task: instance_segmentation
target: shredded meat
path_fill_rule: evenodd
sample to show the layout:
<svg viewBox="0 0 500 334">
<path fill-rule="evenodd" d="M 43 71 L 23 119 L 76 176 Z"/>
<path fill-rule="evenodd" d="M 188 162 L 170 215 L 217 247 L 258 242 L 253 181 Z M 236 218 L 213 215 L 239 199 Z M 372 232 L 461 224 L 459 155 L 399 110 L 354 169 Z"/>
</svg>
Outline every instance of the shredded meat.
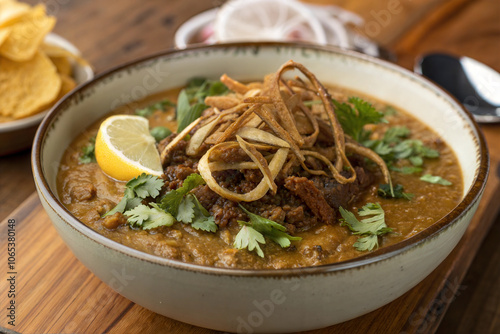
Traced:
<svg viewBox="0 0 500 334">
<path fill-rule="evenodd" d="M 285 187 L 291 191 L 295 195 L 301 198 L 314 214 L 320 218 L 320 219 L 329 224 L 334 224 L 336 220 L 336 213 L 332 207 L 327 202 L 323 194 L 314 184 L 314 183 L 305 177 L 298 177 L 292 176 L 285 179 Z"/>
<path fill-rule="evenodd" d="M 344 208 L 357 199 L 359 195 L 373 183 L 375 176 L 372 174 L 368 173 L 361 167 L 355 167 L 357 178 L 353 183 L 341 184 L 330 178 L 323 176 L 316 176 L 311 178 L 311 180 L 314 185 L 323 195 L 327 203 L 333 208 L 337 209 L 342 206 Z"/>
<path fill-rule="evenodd" d="M 236 147 L 232 148 L 228 148 L 214 151 L 211 157 L 214 160 L 218 160 L 229 163 L 234 162 L 236 162 L 248 160 L 248 155 L 239 147 Z"/>
<path fill-rule="evenodd" d="M 314 176 L 297 174 L 294 168 L 290 169 L 287 175 L 277 178 L 278 192 L 274 195 L 269 193 L 257 201 L 241 204 L 250 211 L 264 217 L 284 225 L 289 233 L 306 230 L 319 223 L 335 224 L 337 215 L 337 209 L 341 206 L 345 207 L 357 199 L 360 194 L 370 186 L 376 178 L 376 175 L 361 167 L 355 167 L 357 178 L 354 183 L 340 184 L 334 179 L 324 176 Z M 237 224 L 237 220 L 244 220 L 248 219 L 237 203 L 221 197 L 206 185 L 196 188 L 193 192 L 201 203 L 210 213 L 220 227 Z M 247 193 L 256 187 L 262 179 L 262 173 L 258 170 L 226 170 L 212 173 L 219 184 L 226 188 L 239 193 Z M 164 169 L 165 186 L 167 191 L 179 188 L 182 184 L 183 180 L 192 173 L 197 173 L 197 162 L 186 156 L 181 148 L 178 153 L 174 153 L 175 160 L 183 161 L 183 164 L 171 164 Z M 240 154 L 240 148 L 228 150 L 221 150 L 219 159 L 230 162 L 232 158 Z M 184 147 L 182 141 L 178 146 Z M 234 159 L 238 161 L 242 157 L 237 157 Z M 354 162 L 361 164 L 358 160 Z"/>
<path fill-rule="evenodd" d="M 215 219 L 215 221 L 219 226 L 224 227 L 231 223 L 236 223 L 237 220 L 241 220 L 245 218 L 244 213 L 238 207 L 237 203 L 228 200 L 223 198 L 211 190 L 208 186 L 204 185 L 196 188 L 193 192 L 200 202 L 210 213 Z"/>
</svg>

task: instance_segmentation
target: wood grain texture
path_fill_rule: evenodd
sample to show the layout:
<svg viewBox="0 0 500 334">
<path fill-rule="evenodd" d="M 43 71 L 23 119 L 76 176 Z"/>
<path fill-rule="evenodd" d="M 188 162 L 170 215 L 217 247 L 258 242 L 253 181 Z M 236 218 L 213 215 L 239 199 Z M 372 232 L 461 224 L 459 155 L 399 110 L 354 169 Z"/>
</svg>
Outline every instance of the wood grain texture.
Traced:
<svg viewBox="0 0 500 334">
<path fill-rule="evenodd" d="M 31 172 L 30 155 L 29 150 L 26 150 L 9 156 L 0 157 L 0 220 L 2 220 L 31 194 L 36 190 Z"/>
<path fill-rule="evenodd" d="M 0 159 L 0 219 L 15 218 L 18 223 L 19 267 L 18 326 L 8 328 L 24 333 L 214 333 L 208 330 L 181 323 L 153 313 L 125 299 L 102 283 L 73 256 L 56 233 L 35 195 L 28 197 L 34 189 L 29 162 L 29 151 Z M 459 245 L 445 261 L 419 285 L 392 303 L 362 317 L 339 325 L 308 333 L 431 333 L 435 331 L 451 302 L 450 311 L 443 321 L 438 333 L 498 333 L 499 305 L 498 259 L 500 250 L 496 242 L 500 237 L 498 225 L 490 232 L 493 241 L 486 240 L 483 259 L 473 259 L 498 213 L 499 181 L 497 172 L 500 155 L 500 126 L 482 126 L 490 149 L 492 167 L 484 197 L 476 216 Z M 113 66 L 171 47 L 175 30 L 181 23 L 197 13 L 220 4 L 220 0 L 189 0 L 149 1 L 121 0 L 112 3 L 87 0 L 47 1 L 50 12 L 58 17 L 56 32 L 74 43 L 99 73 Z M 358 12 L 368 21 L 378 22 L 383 28 L 374 38 L 397 51 L 400 65 L 411 68 L 415 57 L 422 52 L 440 50 L 474 56 L 499 70 L 500 2 L 496 0 L 399 0 L 404 10 L 384 26 L 372 15 L 388 8 L 389 0 L 313 0 L 317 2 L 336 4 Z M 6 219 L 0 225 L 0 253 L 5 254 Z M 3 278 L 0 287 L 0 309 L 5 309 L 7 287 Z M 486 268 L 473 266 L 469 278 L 463 279 L 472 262 Z M 6 327 L 6 318 L 0 312 L 0 326 Z M 460 294 L 455 301 L 455 291 Z"/>
<path fill-rule="evenodd" d="M 388 46 L 406 37 L 407 31 L 420 24 L 420 21 L 442 5 L 451 1 L 449 0 L 377 0 L 373 1 L 359 0 L 304 0 L 304 2 L 331 5 L 335 5 L 356 13 L 364 19 L 365 25 L 356 30 L 384 46 Z M 473 1 L 471 0 L 458 0 L 461 1 Z"/>
<path fill-rule="evenodd" d="M 415 26 L 400 40 L 390 45 L 399 57 L 398 64 L 408 68 L 413 68 L 414 59 L 419 55 L 431 52 L 442 52 L 460 55 L 468 56 L 483 62 L 496 70 L 500 71 L 500 28 L 500 1 L 494 0 L 476 0 L 472 1 L 462 0 L 450 0 L 422 19 L 419 24 Z"/>
<path fill-rule="evenodd" d="M 436 333 L 440 334 L 455 333 L 459 334 L 480 333 L 500 333 L 500 284 L 500 247 L 498 247 L 498 241 L 500 237 L 500 219 L 497 219 L 493 225 L 474 262 L 461 285 L 455 299 L 449 308 Z"/>
</svg>

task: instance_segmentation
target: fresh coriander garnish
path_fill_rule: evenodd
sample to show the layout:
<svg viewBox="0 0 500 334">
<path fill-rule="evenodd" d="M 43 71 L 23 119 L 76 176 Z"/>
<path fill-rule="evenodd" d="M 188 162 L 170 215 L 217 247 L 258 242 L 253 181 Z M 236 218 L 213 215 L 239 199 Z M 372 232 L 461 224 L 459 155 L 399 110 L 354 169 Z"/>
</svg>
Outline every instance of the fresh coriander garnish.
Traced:
<svg viewBox="0 0 500 334">
<path fill-rule="evenodd" d="M 396 114 L 397 114 L 398 111 L 392 106 L 388 105 L 384 108 L 386 109 L 383 111 L 385 116 L 392 116 Z"/>
<path fill-rule="evenodd" d="M 403 174 L 411 174 L 418 173 L 422 172 L 423 169 L 421 167 L 411 166 L 395 167 L 397 166 L 390 166 L 389 169 Z"/>
<path fill-rule="evenodd" d="M 339 210 L 342 216 L 342 226 L 347 226 L 355 234 L 361 235 L 362 237 L 358 239 L 354 245 L 355 248 L 360 251 L 370 251 L 378 247 L 378 236 L 392 232 L 392 229 L 387 226 L 385 222 L 385 214 L 379 203 L 368 203 L 358 211 L 358 215 L 363 217 L 368 216 L 372 217 L 362 219 L 361 221 L 356 218 L 354 214 L 340 207 Z"/>
<path fill-rule="evenodd" d="M 155 138 L 156 142 L 159 142 L 170 135 L 173 132 L 171 130 L 163 126 L 159 126 L 152 128 L 150 131 L 151 135 Z"/>
<path fill-rule="evenodd" d="M 196 77 L 189 80 L 185 89 L 187 95 L 191 103 L 203 103 L 205 98 L 209 96 L 223 95 L 228 93 L 229 89 L 220 81 L 214 81 L 199 77 Z"/>
<path fill-rule="evenodd" d="M 203 111 L 209 107 L 203 103 L 197 103 L 193 105 L 187 104 L 185 98 L 181 98 L 182 92 L 179 98 L 179 102 L 177 110 L 177 115 L 178 125 L 177 132 L 179 133 L 183 130 L 190 124 L 201 116 Z"/>
<path fill-rule="evenodd" d="M 145 108 L 135 110 L 135 114 L 140 116 L 147 117 L 151 116 L 155 111 L 166 111 L 168 107 L 174 107 L 177 105 L 168 99 L 164 100 L 160 101 L 149 106 Z"/>
<path fill-rule="evenodd" d="M 177 221 L 190 224 L 194 229 L 210 232 L 216 232 L 217 226 L 214 219 L 198 200 L 195 195 L 190 193 L 195 187 L 206 184 L 201 175 L 193 173 L 188 176 L 184 181 L 181 187 L 175 190 L 170 191 L 162 198 L 160 207 L 176 218 Z"/>
<path fill-rule="evenodd" d="M 199 186 L 205 184 L 205 182 L 201 176 L 201 175 L 193 173 L 188 176 L 183 182 L 182 186 L 175 190 L 172 190 L 166 194 L 161 200 L 160 206 L 164 209 L 170 213 L 176 218 L 179 210 L 179 206 L 184 198 L 190 191 Z"/>
<path fill-rule="evenodd" d="M 193 78 L 188 83 L 185 89 L 181 90 L 178 97 L 178 102 L 176 112 L 178 123 L 178 127 L 177 132 L 180 132 L 192 122 L 201 116 L 203 111 L 209 107 L 203 103 L 207 96 L 225 95 L 228 91 L 228 89 L 221 81 L 213 81 L 202 78 Z"/>
<path fill-rule="evenodd" d="M 385 133 L 383 138 L 380 140 L 366 140 L 363 144 L 378 154 L 386 163 L 390 170 L 406 174 L 420 173 L 423 169 L 422 168 L 425 158 L 439 158 L 439 152 L 424 145 L 422 141 L 414 139 L 408 139 L 410 132 L 408 128 L 399 126 L 389 128 Z M 400 167 L 395 165 L 399 160 L 407 160 L 412 166 L 404 166 Z"/>
<path fill-rule="evenodd" d="M 181 201 L 178 208 L 178 212 L 176 218 L 179 221 L 190 224 L 194 228 L 198 230 L 202 230 L 208 232 L 217 232 L 217 226 L 215 222 L 214 217 L 210 216 L 207 210 L 203 207 L 194 194 L 187 194 Z"/>
<path fill-rule="evenodd" d="M 352 97 L 347 101 L 350 103 L 340 103 L 336 100 L 332 100 L 336 108 L 335 110 L 339 121 L 345 133 L 351 136 L 355 140 L 361 143 L 367 140 L 372 132 L 364 129 L 365 125 L 370 124 L 377 124 L 383 121 L 384 114 L 378 111 L 369 103 L 357 97 Z"/>
<path fill-rule="evenodd" d="M 264 254 L 258 243 L 265 244 L 265 239 L 262 233 L 259 232 L 250 226 L 244 224 L 241 229 L 237 235 L 234 242 L 234 247 L 237 249 L 247 249 L 250 251 L 256 250 L 258 255 L 263 258 Z"/>
<path fill-rule="evenodd" d="M 92 136 L 94 137 L 89 138 L 89 142 L 86 146 L 82 147 L 82 153 L 79 158 L 80 163 L 85 164 L 92 163 L 96 162 L 95 153 L 95 144 L 96 136 Z"/>
<path fill-rule="evenodd" d="M 265 237 L 280 245 L 283 248 L 290 247 L 291 241 L 303 239 L 299 237 L 293 237 L 286 233 L 286 227 L 273 221 L 252 213 L 247 210 L 241 205 L 238 206 L 249 216 L 250 221 L 237 221 L 242 227 L 236 237 L 234 243 L 234 247 L 237 249 L 244 249 L 246 248 L 250 251 L 256 250 L 257 254 L 261 257 L 265 256 L 259 244 L 265 244 Z"/>
<path fill-rule="evenodd" d="M 449 181 L 445 179 L 440 176 L 434 176 L 430 174 L 424 174 L 420 179 L 420 180 L 431 183 L 436 184 L 438 184 L 446 186 L 452 185 L 452 182 Z"/>
<path fill-rule="evenodd" d="M 379 187 L 378 191 L 378 195 L 381 197 L 386 198 L 403 198 L 409 200 L 411 200 L 414 196 L 414 194 L 404 192 L 404 187 L 400 184 L 396 184 L 393 188 L 393 192 L 391 193 L 390 185 L 388 184 L 381 184 Z"/>
<path fill-rule="evenodd" d="M 145 230 L 156 228 L 162 226 L 171 226 L 175 221 L 174 217 L 160 208 L 156 203 L 149 203 L 150 206 L 145 205 L 141 204 L 125 212 L 124 215 L 128 216 L 127 220 L 132 227 L 139 227 Z"/>
<path fill-rule="evenodd" d="M 120 202 L 111 210 L 104 215 L 105 216 L 112 215 L 117 212 L 123 213 L 134 208 L 142 203 L 142 200 L 148 197 L 155 198 L 160 194 L 160 191 L 164 184 L 163 180 L 155 176 L 154 176 L 143 173 L 141 175 L 128 181 L 126 185 L 124 196 Z"/>
<path fill-rule="evenodd" d="M 423 163 L 423 158 L 435 158 L 439 157 L 439 152 L 424 145 L 421 140 L 408 139 L 403 141 L 402 141 L 393 147 L 393 150 L 395 159 L 407 159 L 415 166 L 421 166 Z"/>
<path fill-rule="evenodd" d="M 143 205 L 143 200 L 149 197 L 153 199 L 157 198 L 164 183 L 162 179 L 149 175 L 143 173 L 138 177 L 127 182 L 124 195 L 121 201 L 110 211 L 104 215 L 104 217 L 119 212 L 125 215 L 130 226 L 145 229 L 150 229 L 162 226 L 170 226 L 176 221 L 190 224 L 194 229 L 210 232 L 216 232 L 217 226 L 214 219 L 198 200 L 194 194 L 188 193 L 198 186 L 206 183 L 199 174 L 192 174 L 187 177 L 180 188 L 170 191 L 161 199 L 160 204 L 152 202 Z"/>
<path fill-rule="evenodd" d="M 395 127 L 390 127 L 385 133 L 383 138 L 383 142 L 387 144 L 395 143 L 399 143 L 400 142 L 411 134 L 411 132 L 407 127 L 403 126 L 393 126 Z"/>
</svg>

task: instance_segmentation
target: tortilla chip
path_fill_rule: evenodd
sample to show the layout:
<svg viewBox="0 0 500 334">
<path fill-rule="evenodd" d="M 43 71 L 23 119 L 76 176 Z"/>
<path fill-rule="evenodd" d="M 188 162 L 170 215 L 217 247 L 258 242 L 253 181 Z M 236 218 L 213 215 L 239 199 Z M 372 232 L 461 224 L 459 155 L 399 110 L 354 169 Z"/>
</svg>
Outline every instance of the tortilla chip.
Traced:
<svg viewBox="0 0 500 334">
<path fill-rule="evenodd" d="M 10 33 L 10 29 L 8 28 L 1 28 L 0 31 L 0 46 L 2 45 L 5 40 L 6 40 Z"/>
<path fill-rule="evenodd" d="M 24 62 L 15 62 L 0 56 L 0 59 L 0 100 L 0 115 L 17 119 L 29 116 L 44 110 L 44 107 L 54 102 L 60 92 L 62 83 L 55 66 L 46 55 L 37 51 L 31 60 Z"/>
<path fill-rule="evenodd" d="M 76 61 L 79 65 L 84 66 L 90 66 L 90 64 L 78 54 L 75 54 L 59 46 L 45 43 L 44 42 L 41 46 L 41 50 L 51 58 L 56 57 L 66 57 L 69 59 Z"/>
<path fill-rule="evenodd" d="M 73 78 L 69 76 L 64 74 L 60 74 L 61 84 L 61 88 L 58 96 L 56 100 L 58 100 L 68 93 L 74 88 L 76 87 L 76 83 Z"/>
<path fill-rule="evenodd" d="M 0 123 L 11 122 L 9 121 L 14 121 L 14 118 L 13 117 L 9 117 L 3 116 L 0 115 Z"/>
<path fill-rule="evenodd" d="M 30 6 L 27 4 L 18 2 L 14 0 L 0 0 L 0 28 L 6 26 L 10 24 L 23 15 L 30 11 Z"/>
<path fill-rule="evenodd" d="M 49 56 L 50 60 L 53 62 L 56 67 L 58 72 L 67 76 L 71 76 L 72 74 L 72 66 L 70 60 L 65 56 L 60 57 L 58 56 Z"/>
<path fill-rule="evenodd" d="M 17 19 L 14 23 L 10 25 L 11 31 L 9 35 L 0 47 L 0 55 L 8 58 L 14 61 L 27 61 L 33 57 L 42 43 L 45 36 L 51 31 L 54 26 L 56 21 L 55 18 L 46 16 L 44 5 L 37 5 L 31 10 Z"/>
</svg>

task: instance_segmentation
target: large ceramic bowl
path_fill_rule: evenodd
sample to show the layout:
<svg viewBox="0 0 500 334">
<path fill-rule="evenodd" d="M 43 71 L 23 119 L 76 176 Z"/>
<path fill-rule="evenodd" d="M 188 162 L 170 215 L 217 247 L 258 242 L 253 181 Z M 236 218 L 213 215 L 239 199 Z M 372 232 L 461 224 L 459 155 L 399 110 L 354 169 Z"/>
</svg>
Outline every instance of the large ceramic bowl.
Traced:
<svg viewBox="0 0 500 334">
<path fill-rule="evenodd" d="M 270 43 L 216 45 L 163 53 L 130 63 L 100 75 L 68 96 L 52 110 L 43 122 L 36 135 L 32 159 L 35 182 L 42 202 L 56 229 L 78 259 L 109 286 L 127 298 L 159 314 L 194 325 L 230 332 L 295 332 L 328 326 L 357 317 L 389 303 L 413 287 L 438 266 L 458 243 L 476 210 L 483 191 L 488 170 L 488 154 L 483 137 L 469 113 L 451 97 L 428 81 L 395 65 L 359 54 L 333 48 Z M 56 193 L 56 176 L 62 153 L 75 136 L 96 120 L 118 106 L 157 92 L 179 86 L 196 75 L 216 79 L 224 72 L 239 80 L 254 80 L 274 71 L 288 59 L 303 63 L 324 82 L 354 89 L 388 102 L 409 112 L 435 130 L 454 150 L 462 167 L 464 187 L 463 198 L 459 205 L 431 227 L 403 242 L 378 250 L 356 259 L 340 263 L 300 269 L 270 270 L 244 270 L 222 269 L 183 263 L 143 253 L 105 238 L 78 221 L 61 203 Z"/>
<path fill-rule="evenodd" d="M 49 110 L 46 110 L 28 117 L 8 122 L 0 123 L 0 156 L 2 156 L 17 152 L 30 147 L 37 129 L 43 119 L 47 114 Z M 82 65 L 75 62 L 72 64 L 73 78 L 78 85 L 92 78 L 94 74 L 92 67 L 88 65 Z M 58 46 L 76 55 L 80 55 L 80 51 L 75 46 L 65 39 L 58 35 L 50 32 L 45 38 L 45 42 L 49 44 Z"/>
</svg>

